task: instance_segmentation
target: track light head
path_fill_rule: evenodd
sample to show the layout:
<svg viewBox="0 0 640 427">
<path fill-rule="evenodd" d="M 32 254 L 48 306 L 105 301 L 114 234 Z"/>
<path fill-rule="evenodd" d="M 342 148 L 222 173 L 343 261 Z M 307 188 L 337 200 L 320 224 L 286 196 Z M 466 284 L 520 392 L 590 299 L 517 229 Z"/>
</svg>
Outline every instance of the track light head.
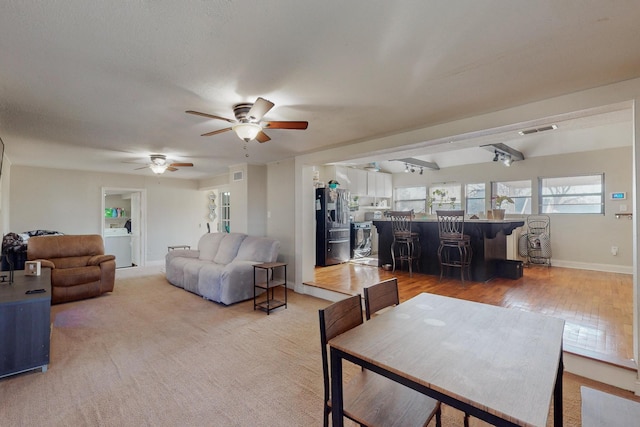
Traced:
<svg viewBox="0 0 640 427">
<path fill-rule="evenodd" d="M 495 162 L 497 162 L 499 159 L 499 153 L 496 149 L 494 152 L 494 155 L 495 153 L 493 160 Z"/>
</svg>

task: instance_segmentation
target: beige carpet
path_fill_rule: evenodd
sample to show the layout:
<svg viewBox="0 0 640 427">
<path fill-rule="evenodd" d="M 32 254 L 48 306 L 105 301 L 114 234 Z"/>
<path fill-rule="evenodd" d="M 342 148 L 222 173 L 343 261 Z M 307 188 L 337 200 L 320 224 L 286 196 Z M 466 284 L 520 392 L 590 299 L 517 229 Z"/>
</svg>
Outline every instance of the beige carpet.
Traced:
<svg viewBox="0 0 640 427">
<path fill-rule="evenodd" d="M 224 307 L 169 285 L 161 274 L 152 276 L 118 279 L 114 293 L 97 298 L 52 307 L 52 323 L 51 365 L 46 373 L 33 372 L 0 380 L 1 426 L 322 426 L 322 385 L 317 310 L 329 302 L 290 292 L 290 307 L 269 314 L 253 311 L 251 301 Z M 565 426 L 579 426 L 579 389 L 582 379 L 565 374 Z M 462 413 L 445 407 L 445 426 L 462 425 Z M 477 420 L 472 420 L 472 425 L 485 425 Z"/>
</svg>

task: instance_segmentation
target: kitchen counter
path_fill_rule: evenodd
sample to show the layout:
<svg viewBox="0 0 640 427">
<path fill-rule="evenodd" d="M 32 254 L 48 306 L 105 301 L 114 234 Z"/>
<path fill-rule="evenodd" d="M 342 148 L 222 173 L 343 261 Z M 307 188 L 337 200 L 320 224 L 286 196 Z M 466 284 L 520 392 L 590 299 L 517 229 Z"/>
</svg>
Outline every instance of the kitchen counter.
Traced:
<svg viewBox="0 0 640 427">
<path fill-rule="evenodd" d="M 465 234 L 470 235 L 473 254 L 471 266 L 471 278 L 474 281 L 484 282 L 496 277 L 500 261 L 506 259 L 506 236 L 511 234 L 513 230 L 524 225 L 524 220 L 508 220 L 465 219 Z M 412 230 L 418 232 L 420 237 L 420 257 L 417 271 L 428 274 L 439 275 L 440 269 L 437 254 L 439 244 L 438 227 L 438 221 L 434 218 L 413 219 Z M 378 260 L 379 266 L 386 264 L 392 264 L 391 245 L 393 238 L 390 219 L 373 220 L 378 233 Z M 459 269 L 451 269 L 451 277 L 459 277 Z"/>
</svg>

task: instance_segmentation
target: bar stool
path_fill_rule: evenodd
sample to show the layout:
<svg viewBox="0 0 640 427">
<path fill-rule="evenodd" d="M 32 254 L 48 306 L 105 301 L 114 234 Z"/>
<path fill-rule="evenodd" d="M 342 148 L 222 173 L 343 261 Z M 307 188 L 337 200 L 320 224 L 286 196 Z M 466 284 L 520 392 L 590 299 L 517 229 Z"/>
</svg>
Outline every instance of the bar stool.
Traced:
<svg viewBox="0 0 640 427">
<path fill-rule="evenodd" d="M 401 267 L 403 260 L 408 263 L 410 278 L 412 275 L 412 266 L 415 260 L 417 268 L 418 266 L 420 251 L 419 233 L 412 230 L 412 220 L 414 215 L 413 210 L 408 211 L 390 211 L 386 214 L 390 219 L 392 224 L 393 240 L 391 247 L 391 252 L 393 263 L 393 272 L 396 268 L 396 262 L 399 262 Z"/>
<path fill-rule="evenodd" d="M 470 269 L 472 257 L 472 250 L 470 242 L 470 236 L 464 234 L 464 210 L 436 210 L 438 222 L 439 238 L 440 242 L 437 254 L 440 266 L 440 281 L 442 279 L 445 268 L 453 267 L 461 269 L 461 279 L 463 285 L 464 283 L 464 272 L 467 271 L 468 280 L 471 280 Z"/>
</svg>

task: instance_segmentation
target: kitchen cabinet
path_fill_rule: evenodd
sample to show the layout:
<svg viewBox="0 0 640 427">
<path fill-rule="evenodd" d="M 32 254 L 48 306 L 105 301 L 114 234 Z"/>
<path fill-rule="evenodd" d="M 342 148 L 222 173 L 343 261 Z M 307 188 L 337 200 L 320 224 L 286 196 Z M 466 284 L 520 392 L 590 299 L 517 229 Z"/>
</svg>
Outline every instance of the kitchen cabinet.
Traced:
<svg viewBox="0 0 640 427">
<path fill-rule="evenodd" d="M 392 175 L 384 173 L 376 172 L 368 172 L 367 181 L 367 196 L 373 197 L 384 198 L 391 198 L 392 194 Z"/>
<path fill-rule="evenodd" d="M 392 175 L 387 173 L 379 172 L 370 172 L 365 170 L 341 166 L 327 166 L 327 182 L 333 179 L 339 182 L 341 188 L 349 190 L 351 196 L 364 196 L 380 198 L 392 198 Z"/>
</svg>

